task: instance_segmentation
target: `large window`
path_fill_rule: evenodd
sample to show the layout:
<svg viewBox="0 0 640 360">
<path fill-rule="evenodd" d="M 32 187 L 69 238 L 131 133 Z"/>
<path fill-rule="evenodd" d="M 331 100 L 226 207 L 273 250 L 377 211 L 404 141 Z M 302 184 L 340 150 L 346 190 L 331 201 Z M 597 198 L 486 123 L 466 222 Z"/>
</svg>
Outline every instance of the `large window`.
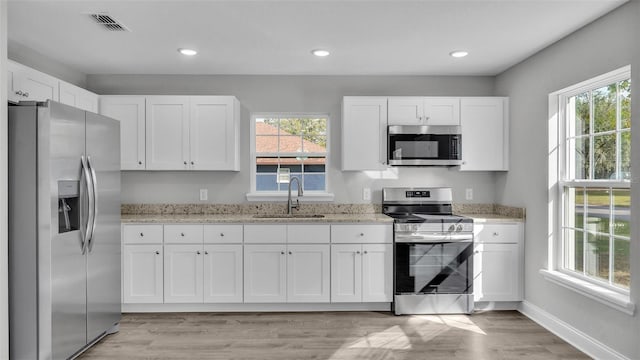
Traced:
<svg viewBox="0 0 640 360">
<path fill-rule="evenodd" d="M 628 291 L 630 280 L 630 221 L 631 105 L 629 72 L 627 68 L 578 85 L 559 95 L 560 115 L 560 147 L 559 186 L 561 205 L 558 264 L 562 271 L 619 291 Z"/>
<path fill-rule="evenodd" d="M 300 114 L 290 115 L 269 114 L 264 116 L 254 115 L 252 119 L 254 130 L 253 134 L 255 147 L 251 157 L 255 162 L 254 192 L 283 192 L 288 190 L 288 178 L 297 177 L 302 185 L 305 191 L 318 192 L 326 192 L 327 188 L 326 180 L 327 138 L 328 116 L 324 115 L 314 115 Z"/>
</svg>

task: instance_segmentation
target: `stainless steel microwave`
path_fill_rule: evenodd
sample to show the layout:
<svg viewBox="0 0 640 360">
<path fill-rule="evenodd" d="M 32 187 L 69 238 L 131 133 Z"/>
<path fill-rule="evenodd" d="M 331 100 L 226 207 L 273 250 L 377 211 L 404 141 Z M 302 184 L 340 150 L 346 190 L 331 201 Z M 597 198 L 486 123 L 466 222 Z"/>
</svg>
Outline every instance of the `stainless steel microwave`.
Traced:
<svg viewBox="0 0 640 360">
<path fill-rule="evenodd" d="M 461 151 L 461 135 L 459 126 L 423 126 L 393 125 L 388 127 L 388 164 L 392 166 L 454 166 L 462 164 Z"/>
</svg>

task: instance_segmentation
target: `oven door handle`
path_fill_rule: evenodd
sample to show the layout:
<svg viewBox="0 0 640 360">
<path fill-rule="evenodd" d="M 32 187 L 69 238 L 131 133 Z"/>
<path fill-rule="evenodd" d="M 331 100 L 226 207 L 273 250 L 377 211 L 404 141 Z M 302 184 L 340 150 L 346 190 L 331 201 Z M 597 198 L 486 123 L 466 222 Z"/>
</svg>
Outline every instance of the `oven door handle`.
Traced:
<svg viewBox="0 0 640 360">
<path fill-rule="evenodd" d="M 415 234 L 415 233 L 408 235 L 400 234 L 396 233 L 395 238 L 395 243 L 428 243 L 451 242 L 473 242 L 473 236 L 469 234 L 461 234 L 455 233 L 439 234 L 435 233 L 427 234 Z"/>
</svg>

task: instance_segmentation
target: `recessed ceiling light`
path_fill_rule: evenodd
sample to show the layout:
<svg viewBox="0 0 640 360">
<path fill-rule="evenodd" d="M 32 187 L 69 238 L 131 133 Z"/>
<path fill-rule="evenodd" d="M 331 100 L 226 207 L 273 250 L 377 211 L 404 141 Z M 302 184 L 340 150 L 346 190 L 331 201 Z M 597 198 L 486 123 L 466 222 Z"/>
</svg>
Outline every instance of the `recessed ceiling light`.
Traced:
<svg viewBox="0 0 640 360">
<path fill-rule="evenodd" d="M 460 58 L 464 57 L 468 55 L 468 53 L 467 51 L 459 50 L 455 50 L 457 51 L 452 51 L 449 55 L 456 58 Z"/>
<path fill-rule="evenodd" d="M 325 57 L 329 55 L 330 53 L 329 51 L 320 49 L 316 49 L 311 52 L 311 53 L 316 56 L 321 57 Z"/>
<path fill-rule="evenodd" d="M 184 55 L 189 56 L 193 56 L 197 54 L 197 51 L 192 49 L 183 48 L 179 48 L 178 51 L 179 52 Z"/>
</svg>

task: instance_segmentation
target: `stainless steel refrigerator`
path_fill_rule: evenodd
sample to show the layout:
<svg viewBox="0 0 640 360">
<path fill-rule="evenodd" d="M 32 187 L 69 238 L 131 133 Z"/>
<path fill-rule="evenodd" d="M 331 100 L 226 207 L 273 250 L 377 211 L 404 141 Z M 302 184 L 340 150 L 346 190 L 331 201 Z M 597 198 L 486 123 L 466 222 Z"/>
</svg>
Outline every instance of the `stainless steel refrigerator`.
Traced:
<svg viewBox="0 0 640 360">
<path fill-rule="evenodd" d="M 44 103 L 23 103 L 9 106 L 9 260 L 10 282 L 10 359 L 67 359 L 75 356 L 107 334 L 117 331 L 121 317 L 120 162 L 119 121 L 52 101 Z"/>
</svg>

